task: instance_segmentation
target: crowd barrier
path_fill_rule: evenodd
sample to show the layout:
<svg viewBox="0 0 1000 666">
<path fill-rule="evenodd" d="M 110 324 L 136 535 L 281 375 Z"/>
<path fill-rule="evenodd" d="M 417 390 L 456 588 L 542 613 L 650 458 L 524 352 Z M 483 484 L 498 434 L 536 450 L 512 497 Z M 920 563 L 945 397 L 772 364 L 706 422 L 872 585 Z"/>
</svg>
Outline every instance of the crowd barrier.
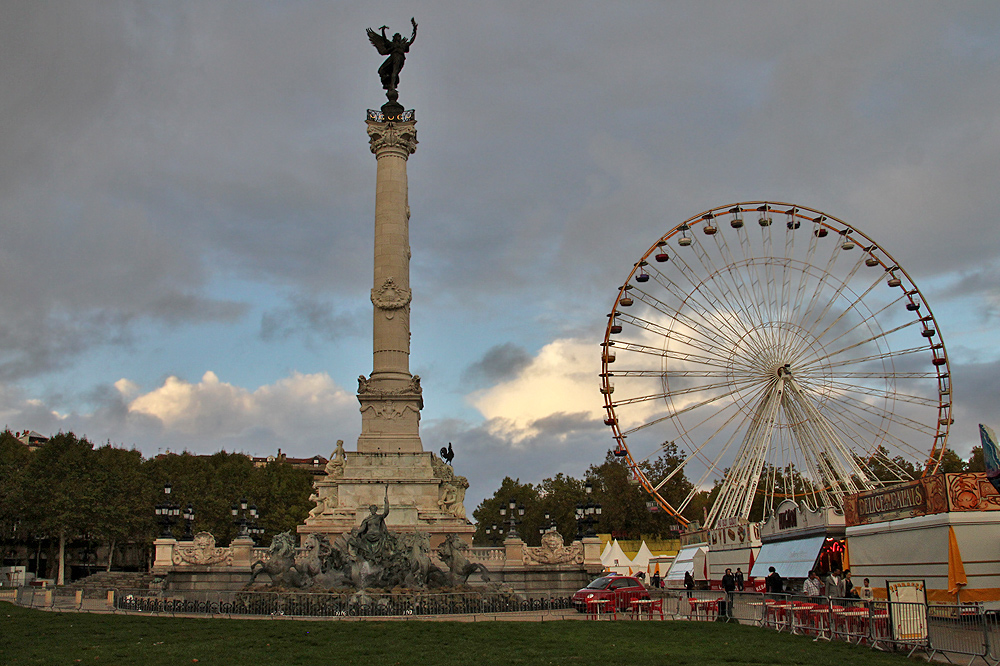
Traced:
<svg viewBox="0 0 1000 666">
<path fill-rule="evenodd" d="M 995 614 L 985 612 L 980 605 L 934 605 L 881 601 L 867 601 L 784 594 L 767 594 L 696 590 L 681 592 L 667 592 L 664 606 L 674 617 L 696 621 L 740 622 L 812 637 L 816 640 L 840 640 L 882 649 L 909 652 L 922 649 L 930 657 L 937 653 L 968 656 L 970 664 L 977 656 L 989 663 L 1000 664 L 1000 621 Z"/>
</svg>

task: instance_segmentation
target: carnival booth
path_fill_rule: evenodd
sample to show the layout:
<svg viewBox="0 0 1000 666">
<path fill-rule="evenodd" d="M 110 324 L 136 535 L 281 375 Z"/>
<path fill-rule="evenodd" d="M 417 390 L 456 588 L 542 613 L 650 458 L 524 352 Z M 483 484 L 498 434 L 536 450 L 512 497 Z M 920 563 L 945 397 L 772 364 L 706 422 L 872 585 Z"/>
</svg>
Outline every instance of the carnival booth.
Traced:
<svg viewBox="0 0 1000 666">
<path fill-rule="evenodd" d="M 813 509 L 792 500 L 784 500 L 760 527 L 761 546 L 753 565 L 752 574 L 755 590 L 764 591 L 764 579 L 772 566 L 785 581 L 786 591 L 793 590 L 798 591 L 812 569 L 823 575 L 835 569 L 846 567 L 845 554 L 845 527 L 844 516 L 832 508 Z"/>
<path fill-rule="evenodd" d="M 885 598 L 887 582 L 905 580 L 924 581 L 928 602 L 950 604 L 986 601 L 988 607 L 1000 607 L 1000 495 L 983 472 L 956 474 L 936 474 L 913 481 L 846 497 L 844 508 L 852 577 L 858 586 L 867 576 L 877 598 Z"/>
<path fill-rule="evenodd" d="M 744 519 L 730 518 L 719 526 L 708 531 L 709 550 L 708 556 L 709 581 L 711 589 L 722 589 L 721 579 L 728 567 L 735 573 L 741 569 L 745 580 L 749 578 L 752 569 L 761 547 L 760 523 L 750 523 Z"/>
<path fill-rule="evenodd" d="M 685 573 L 690 572 L 698 585 L 704 585 L 706 581 L 707 569 L 708 544 L 703 542 L 684 546 L 677 554 L 665 578 L 665 587 L 675 589 L 683 589 Z"/>
</svg>

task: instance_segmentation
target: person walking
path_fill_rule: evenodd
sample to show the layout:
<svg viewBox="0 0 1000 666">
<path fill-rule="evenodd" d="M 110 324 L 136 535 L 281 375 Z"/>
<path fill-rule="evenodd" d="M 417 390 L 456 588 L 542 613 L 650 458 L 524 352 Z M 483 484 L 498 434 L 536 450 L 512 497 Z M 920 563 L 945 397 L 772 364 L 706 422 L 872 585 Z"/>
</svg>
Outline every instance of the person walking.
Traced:
<svg viewBox="0 0 1000 666">
<path fill-rule="evenodd" d="M 661 579 L 658 569 L 652 576 L 650 581 L 653 588 L 656 589 L 661 589 Z"/>
<path fill-rule="evenodd" d="M 692 575 L 690 571 L 685 572 L 684 579 L 684 586 L 686 590 L 690 592 L 694 589 L 694 580 Z"/>
<path fill-rule="evenodd" d="M 745 586 L 744 575 L 741 568 L 737 568 L 735 575 L 736 585 L 736 589 L 741 592 L 745 590 Z"/>
</svg>

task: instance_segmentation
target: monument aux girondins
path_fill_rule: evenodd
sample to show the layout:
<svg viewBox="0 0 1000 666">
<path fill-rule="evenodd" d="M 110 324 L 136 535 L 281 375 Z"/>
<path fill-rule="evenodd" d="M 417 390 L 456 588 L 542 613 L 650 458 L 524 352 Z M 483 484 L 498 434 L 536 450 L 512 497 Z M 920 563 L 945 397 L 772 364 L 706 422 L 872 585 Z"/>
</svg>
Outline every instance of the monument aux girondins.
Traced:
<svg viewBox="0 0 1000 666">
<path fill-rule="evenodd" d="M 378 32 L 368 29 L 368 38 L 381 55 L 387 56 L 378 71 L 388 101 L 378 110 L 368 110 L 366 121 L 370 147 L 377 161 L 372 301 L 373 309 L 373 365 L 371 374 L 357 379 L 362 425 L 356 451 L 346 451 L 339 441 L 323 476 L 315 482 L 314 507 L 305 522 L 296 529 L 303 545 L 311 535 L 324 536 L 331 542 L 375 520 L 398 533 L 427 534 L 431 548 L 439 548 L 451 534 L 470 545 L 475 529 L 467 518 L 464 503 L 468 480 L 455 474 L 450 464 L 424 448 L 418 431 L 423 402 L 420 377 L 409 370 L 411 291 L 407 162 L 418 146 L 414 110 L 406 110 L 398 101 L 399 72 L 416 37 L 417 23 L 411 19 L 414 31 L 409 39 L 398 33 L 388 38 L 385 25 Z"/>
</svg>

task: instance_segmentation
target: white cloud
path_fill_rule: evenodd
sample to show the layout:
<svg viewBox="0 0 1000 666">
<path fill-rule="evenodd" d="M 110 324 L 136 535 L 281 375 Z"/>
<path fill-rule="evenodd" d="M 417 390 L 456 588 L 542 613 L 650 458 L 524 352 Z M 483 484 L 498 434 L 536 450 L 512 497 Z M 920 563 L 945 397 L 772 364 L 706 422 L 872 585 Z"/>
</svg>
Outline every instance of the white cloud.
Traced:
<svg viewBox="0 0 1000 666">
<path fill-rule="evenodd" d="M 544 419 L 558 415 L 583 415 L 598 419 L 603 417 L 598 380 L 600 369 L 599 347 L 593 341 L 576 339 L 558 339 L 544 346 L 525 368 L 512 379 L 473 393 L 468 398 L 471 403 L 488 421 L 488 429 L 492 435 L 517 443 L 540 434 Z"/>
<path fill-rule="evenodd" d="M 324 373 L 309 374 L 295 373 L 273 384 L 260 387 L 253 391 L 222 381 L 211 371 L 207 371 L 198 383 L 191 383 L 173 376 L 167 378 L 162 386 L 133 398 L 128 403 L 128 414 L 152 417 L 160 422 L 165 429 L 188 436 L 209 437 L 225 437 L 260 429 L 276 433 L 310 432 L 316 429 L 334 425 L 354 404 L 354 397 L 338 386 Z M 134 393 L 134 384 L 122 379 L 115 386 L 126 400 Z"/>
</svg>

